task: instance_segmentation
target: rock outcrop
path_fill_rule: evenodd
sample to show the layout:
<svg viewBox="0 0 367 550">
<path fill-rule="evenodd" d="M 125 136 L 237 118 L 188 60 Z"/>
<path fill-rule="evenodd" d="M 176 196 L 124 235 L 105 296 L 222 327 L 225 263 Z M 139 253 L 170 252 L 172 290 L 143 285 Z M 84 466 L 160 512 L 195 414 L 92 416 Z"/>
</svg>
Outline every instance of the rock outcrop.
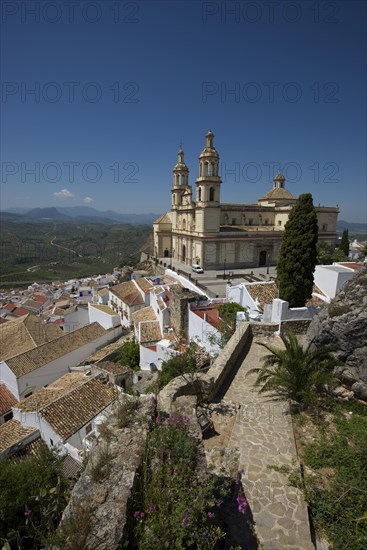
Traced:
<svg viewBox="0 0 367 550">
<path fill-rule="evenodd" d="M 367 401 L 367 266 L 361 269 L 343 288 L 327 307 L 314 317 L 310 325 L 307 336 L 314 339 L 315 345 L 327 345 L 335 348 L 338 358 L 344 362 L 343 366 L 337 368 L 336 372 L 341 381 L 352 389 L 354 396 Z"/>
</svg>

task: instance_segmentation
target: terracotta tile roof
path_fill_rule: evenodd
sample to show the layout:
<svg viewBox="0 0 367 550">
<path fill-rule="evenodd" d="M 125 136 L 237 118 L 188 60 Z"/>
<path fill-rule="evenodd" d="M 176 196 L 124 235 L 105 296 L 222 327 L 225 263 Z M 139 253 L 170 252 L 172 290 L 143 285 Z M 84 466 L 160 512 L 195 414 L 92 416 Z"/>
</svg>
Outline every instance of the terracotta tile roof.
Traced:
<svg viewBox="0 0 367 550">
<path fill-rule="evenodd" d="M 10 313 L 13 315 L 20 316 L 18 317 L 23 316 L 29 314 L 29 309 L 26 309 L 22 307 L 17 307 Z"/>
<path fill-rule="evenodd" d="M 17 306 L 13 303 L 9 303 L 5 305 L 4 308 L 5 309 L 9 311 L 13 311 L 16 307 Z"/>
<path fill-rule="evenodd" d="M 0 416 L 1 416 L 10 411 L 12 406 L 14 406 L 17 402 L 17 400 L 5 385 L 6 384 L 0 384 Z"/>
<path fill-rule="evenodd" d="M 6 458 L 10 459 L 13 463 L 20 463 L 25 459 L 29 457 L 40 457 L 40 452 L 42 448 L 47 447 L 45 443 L 40 436 L 35 439 L 21 447 L 21 448 Z"/>
<path fill-rule="evenodd" d="M 42 303 L 40 303 L 37 301 L 30 299 L 26 301 L 23 305 L 25 308 L 34 309 L 38 311 L 39 310 L 42 308 Z"/>
<path fill-rule="evenodd" d="M 109 288 L 103 288 L 99 290 L 98 289 L 97 295 L 102 297 L 109 294 Z"/>
<path fill-rule="evenodd" d="M 158 286 L 154 288 L 153 287 L 152 292 L 156 295 L 157 295 L 161 294 L 165 292 L 164 288 L 162 286 Z"/>
<path fill-rule="evenodd" d="M 140 339 L 140 343 L 143 344 L 157 342 L 162 339 L 162 335 L 159 322 L 157 321 L 142 321 L 139 325 Z"/>
<path fill-rule="evenodd" d="M 248 292 L 254 301 L 258 300 L 259 310 L 263 311 L 264 305 L 267 304 L 272 304 L 273 300 L 278 297 L 278 290 L 275 282 L 266 282 L 262 283 L 254 283 L 246 284 L 245 287 Z"/>
<path fill-rule="evenodd" d="M 137 288 L 134 283 L 133 281 L 127 281 L 114 286 L 110 288 L 110 293 L 121 299 L 122 299 L 129 294 L 130 294 L 138 289 Z"/>
<path fill-rule="evenodd" d="M 288 200 L 290 199 L 295 200 L 295 198 L 287 189 L 283 188 L 273 188 L 270 190 L 264 195 L 259 199 L 259 201 L 268 200 L 284 200 L 284 199 Z"/>
<path fill-rule="evenodd" d="M 176 285 L 183 287 L 182 283 L 175 278 L 169 275 L 164 275 L 163 281 L 165 282 L 163 283 L 171 286 Z"/>
<path fill-rule="evenodd" d="M 306 302 L 306 306 L 308 307 L 313 306 L 322 306 L 327 304 L 328 302 L 327 296 L 325 294 L 315 283 L 313 286 L 312 294 L 313 293 L 312 297 Z M 319 298 L 321 297 L 314 295 L 317 294 L 324 298 L 325 299 Z"/>
<path fill-rule="evenodd" d="M 142 305 L 146 302 L 145 301 L 138 290 L 126 296 L 122 300 L 125 304 L 129 306 L 138 305 Z"/>
<path fill-rule="evenodd" d="M 160 310 L 162 311 L 167 308 L 166 304 L 162 298 L 158 298 L 157 300 L 157 304 Z"/>
<path fill-rule="evenodd" d="M 58 327 L 44 323 L 34 315 L 27 311 L 27 315 L 11 321 L 0 326 L 0 360 L 5 360 L 16 355 L 27 351 L 52 340 L 63 334 L 62 330 Z"/>
<path fill-rule="evenodd" d="M 86 382 L 86 378 L 83 373 L 72 372 L 74 373 L 68 373 L 55 381 L 47 387 L 36 391 L 30 396 L 20 401 L 15 407 L 23 412 L 40 411 L 46 406 L 67 393 L 76 387 Z"/>
<path fill-rule="evenodd" d="M 104 384 L 96 378 L 93 378 L 47 406 L 42 411 L 42 415 L 56 433 L 65 441 L 80 429 L 87 424 L 101 412 L 117 399 L 118 393 L 114 386 L 109 383 Z"/>
<path fill-rule="evenodd" d="M 145 321 L 154 321 L 158 320 L 153 309 L 152 306 L 148 306 L 139 310 L 133 314 L 133 321 L 135 325 L 138 325 L 140 322 Z"/>
<path fill-rule="evenodd" d="M 73 478 L 77 477 L 79 473 L 83 470 L 83 464 L 77 461 L 72 457 L 70 455 L 66 455 L 63 462 L 62 467 L 62 471 L 65 477 L 69 478 Z"/>
<path fill-rule="evenodd" d="M 7 364 L 14 374 L 19 377 L 31 372 L 77 349 L 86 344 L 97 340 L 107 332 L 99 323 L 95 322 L 53 340 L 28 351 L 7 359 Z"/>
<path fill-rule="evenodd" d="M 123 366 L 119 363 L 111 362 L 113 361 L 100 361 L 96 366 L 95 364 L 96 368 L 97 368 L 112 374 L 121 374 L 131 370 L 130 369 L 129 367 Z"/>
<path fill-rule="evenodd" d="M 1 318 L 0 316 L 0 324 L 2 324 L 8 322 L 9 320 L 5 318 Z"/>
<path fill-rule="evenodd" d="M 10 447 L 18 443 L 23 439 L 33 433 L 38 431 L 36 428 L 23 427 L 20 422 L 14 419 L 11 419 L 0 426 L 0 453 L 6 450 Z"/>
<path fill-rule="evenodd" d="M 349 268 L 355 270 L 360 270 L 365 264 L 354 262 L 338 262 L 337 266 L 338 265 L 342 265 L 341 266 Z"/>
<path fill-rule="evenodd" d="M 58 301 L 54 303 L 55 308 L 65 309 L 69 307 L 71 304 L 70 300 L 60 300 L 62 301 Z"/>
<path fill-rule="evenodd" d="M 135 279 L 134 278 L 135 283 L 142 289 L 145 294 L 149 294 L 150 290 L 153 286 L 153 283 L 145 278 L 146 277 L 139 277 Z"/>
<path fill-rule="evenodd" d="M 115 311 L 112 310 L 109 306 L 101 304 L 91 304 L 91 308 L 92 307 L 110 315 L 114 315 L 115 316 L 117 315 Z"/>
<path fill-rule="evenodd" d="M 34 297 L 34 301 L 38 302 L 42 304 L 46 303 L 49 299 L 46 297 L 42 295 L 35 295 Z"/>
</svg>

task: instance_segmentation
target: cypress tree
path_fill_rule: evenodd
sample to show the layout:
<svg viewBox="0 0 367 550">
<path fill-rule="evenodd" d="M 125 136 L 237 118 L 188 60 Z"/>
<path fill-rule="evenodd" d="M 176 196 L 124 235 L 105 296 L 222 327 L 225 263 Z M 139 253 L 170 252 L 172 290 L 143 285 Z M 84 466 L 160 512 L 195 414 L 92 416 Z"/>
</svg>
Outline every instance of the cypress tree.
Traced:
<svg viewBox="0 0 367 550">
<path fill-rule="evenodd" d="M 291 210 L 288 221 L 285 226 L 284 234 L 278 257 L 277 266 L 277 282 L 280 298 L 289 302 L 290 307 L 303 307 L 308 299 L 312 297 L 313 281 L 313 274 L 317 260 L 318 225 L 316 212 L 313 203 L 312 195 L 309 193 L 300 195 L 296 203 Z"/>
<path fill-rule="evenodd" d="M 340 245 L 340 249 L 344 254 L 344 255 L 348 257 L 349 253 L 349 233 L 348 229 L 344 229 L 341 240 Z"/>
</svg>

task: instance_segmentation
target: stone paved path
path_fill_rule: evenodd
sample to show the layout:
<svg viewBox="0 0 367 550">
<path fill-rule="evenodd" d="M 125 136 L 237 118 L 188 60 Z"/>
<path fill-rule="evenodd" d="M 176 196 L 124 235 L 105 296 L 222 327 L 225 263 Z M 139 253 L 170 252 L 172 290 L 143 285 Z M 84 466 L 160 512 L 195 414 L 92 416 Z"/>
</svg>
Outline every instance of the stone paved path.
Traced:
<svg viewBox="0 0 367 550">
<path fill-rule="evenodd" d="M 253 341 L 248 353 L 223 397 L 224 401 L 234 402 L 238 404 L 236 419 L 229 442 L 229 447 L 238 447 L 240 452 L 239 468 L 244 470 L 242 477 L 242 483 L 249 502 L 256 526 L 256 531 L 264 550 L 313 550 L 314 546 L 311 539 L 307 507 L 300 490 L 287 485 L 288 475 L 275 470 L 268 466 L 287 467 L 299 470 L 299 466 L 288 404 L 278 400 L 273 394 L 260 394 L 253 385 L 256 375 L 245 376 L 250 369 L 261 364 L 262 357 L 267 354 L 267 350 Z M 262 340 L 278 347 L 283 346 L 280 338 L 273 336 Z"/>
</svg>

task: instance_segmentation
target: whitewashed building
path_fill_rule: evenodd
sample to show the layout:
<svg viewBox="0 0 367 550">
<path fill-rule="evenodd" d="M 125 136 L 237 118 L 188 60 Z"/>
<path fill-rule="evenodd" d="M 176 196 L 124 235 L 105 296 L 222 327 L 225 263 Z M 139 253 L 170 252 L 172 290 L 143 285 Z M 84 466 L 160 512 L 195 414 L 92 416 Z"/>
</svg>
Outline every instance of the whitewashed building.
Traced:
<svg viewBox="0 0 367 550">
<path fill-rule="evenodd" d="M 92 353 L 118 338 L 122 332 L 121 326 L 107 331 L 96 322 L 64 335 L 51 341 L 9 358 L 0 362 L 0 383 L 4 383 L 15 397 L 19 400 L 46 385 L 51 383 L 64 374 L 68 372 L 69 368 L 77 365 Z"/>
<path fill-rule="evenodd" d="M 104 383 L 96 377 L 87 376 L 80 373 L 69 373 L 57 380 L 51 385 L 36 392 L 31 396 L 19 402 L 13 409 L 14 419 L 20 422 L 23 428 L 32 428 L 38 430 L 45 443 L 50 447 L 57 446 L 62 453 L 68 453 L 75 459 L 81 461 L 82 457 L 80 452 L 87 447 L 86 440 L 94 430 L 93 421 L 101 414 L 109 414 L 113 404 L 119 395 L 117 389 L 109 382 Z"/>
</svg>

